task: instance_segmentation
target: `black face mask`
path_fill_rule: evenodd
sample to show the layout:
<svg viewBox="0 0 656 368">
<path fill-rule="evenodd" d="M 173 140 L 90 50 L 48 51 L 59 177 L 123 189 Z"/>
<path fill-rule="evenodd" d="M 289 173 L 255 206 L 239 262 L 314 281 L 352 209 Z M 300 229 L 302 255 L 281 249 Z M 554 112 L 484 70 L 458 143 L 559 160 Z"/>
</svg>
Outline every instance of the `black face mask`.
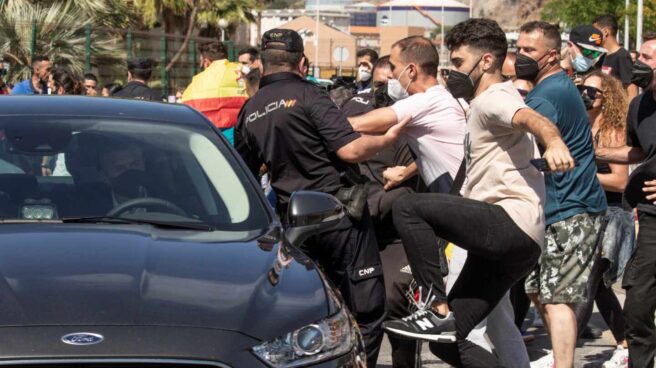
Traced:
<svg viewBox="0 0 656 368">
<path fill-rule="evenodd" d="M 637 59 L 632 68 L 632 77 L 631 82 L 636 85 L 644 89 L 648 89 L 651 87 L 654 76 L 654 70 L 649 65 Z"/>
<path fill-rule="evenodd" d="M 543 67 L 539 66 L 538 62 L 548 55 L 548 51 L 546 54 L 541 57 L 537 60 L 535 60 L 530 57 L 523 54 L 518 53 L 516 59 L 515 64 L 515 68 L 516 78 L 531 81 L 535 81 Z"/>
<path fill-rule="evenodd" d="M 456 70 L 451 70 L 449 73 L 449 77 L 447 81 L 447 87 L 451 94 L 456 98 L 462 98 L 468 101 L 472 98 L 476 90 L 476 88 L 482 77 L 482 74 L 475 83 L 470 76 L 471 74 L 476 68 L 482 59 L 482 57 L 475 65 L 468 74 L 463 73 Z"/>
<path fill-rule="evenodd" d="M 377 108 L 386 107 L 391 106 L 394 102 L 389 96 L 387 92 L 387 84 L 375 89 L 374 94 L 374 107 Z"/>
<path fill-rule="evenodd" d="M 112 188 L 113 192 L 118 195 L 130 198 L 136 198 L 145 196 L 147 180 L 148 179 L 144 171 L 140 170 L 128 170 L 111 180 Z"/>
</svg>

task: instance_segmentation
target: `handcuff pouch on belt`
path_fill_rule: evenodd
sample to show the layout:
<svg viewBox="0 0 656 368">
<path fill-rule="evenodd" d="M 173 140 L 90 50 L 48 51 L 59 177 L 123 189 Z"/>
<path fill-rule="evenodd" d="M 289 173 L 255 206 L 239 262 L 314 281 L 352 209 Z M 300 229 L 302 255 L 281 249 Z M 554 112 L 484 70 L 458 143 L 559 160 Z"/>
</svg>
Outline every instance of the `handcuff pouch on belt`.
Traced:
<svg viewBox="0 0 656 368">
<path fill-rule="evenodd" d="M 370 186 L 370 181 L 366 176 L 358 174 L 352 168 L 348 168 L 341 174 L 342 181 L 346 186 L 339 189 L 335 196 L 343 205 L 345 210 L 350 217 L 355 220 L 358 221 L 362 219 L 367 203 L 367 199 Z"/>
</svg>

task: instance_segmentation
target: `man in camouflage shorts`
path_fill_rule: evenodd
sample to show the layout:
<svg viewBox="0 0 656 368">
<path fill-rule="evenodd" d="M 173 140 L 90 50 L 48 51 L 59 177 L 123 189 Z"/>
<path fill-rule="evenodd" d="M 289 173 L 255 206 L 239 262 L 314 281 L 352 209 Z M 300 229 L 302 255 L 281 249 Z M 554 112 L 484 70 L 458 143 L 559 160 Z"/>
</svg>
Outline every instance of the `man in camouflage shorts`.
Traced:
<svg viewBox="0 0 656 368">
<path fill-rule="evenodd" d="M 575 304 L 585 302 L 587 282 L 592 267 L 597 241 L 601 230 L 603 219 L 603 215 L 583 213 L 553 224 L 547 227 L 545 237 L 545 248 L 541 256 L 538 267 L 526 278 L 526 293 L 538 295 L 541 304 Z"/>
<path fill-rule="evenodd" d="M 576 163 L 574 170 L 563 174 L 555 173 L 545 173 L 546 202 L 545 211 L 546 239 L 537 270 L 527 278 L 527 293 L 541 312 L 552 343 L 553 353 L 531 364 L 532 367 L 572 367 L 577 339 L 577 327 L 573 304 L 584 301 L 587 279 L 592 267 L 597 240 L 600 234 L 603 214 L 607 207 L 604 192 L 597 178 L 590 122 L 580 94 L 572 82 L 560 67 L 560 46 L 562 41 L 558 27 L 545 22 L 538 21 L 523 24 L 517 43 L 518 53 L 515 65 L 517 78 L 533 81 L 536 87 L 526 96 L 526 104 L 553 122 L 558 128 Z M 595 34 L 601 41 L 602 35 L 591 27 Z"/>
</svg>

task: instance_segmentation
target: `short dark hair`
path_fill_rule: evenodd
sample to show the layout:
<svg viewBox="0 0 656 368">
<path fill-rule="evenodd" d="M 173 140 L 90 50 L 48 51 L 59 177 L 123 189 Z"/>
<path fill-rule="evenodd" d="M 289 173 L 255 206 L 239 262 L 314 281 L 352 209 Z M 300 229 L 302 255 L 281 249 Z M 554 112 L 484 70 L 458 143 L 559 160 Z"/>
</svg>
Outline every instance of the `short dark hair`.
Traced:
<svg viewBox="0 0 656 368">
<path fill-rule="evenodd" d="M 396 47 L 400 48 L 402 60 L 406 63 L 412 62 L 417 63 L 422 71 L 428 75 L 437 76 L 437 72 L 439 63 L 439 56 L 435 47 L 429 39 L 421 36 L 410 36 L 398 41 L 392 45 L 392 50 Z"/>
<path fill-rule="evenodd" d="M 37 55 L 32 57 L 32 64 L 31 62 L 32 67 L 36 66 L 37 63 L 44 61 L 50 61 L 49 57 L 44 55 Z"/>
<path fill-rule="evenodd" d="M 252 47 L 247 47 L 238 51 L 238 56 L 245 55 L 243 54 L 248 54 L 252 63 L 254 61 L 259 58 L 259 52 L 256 48 Z"/>
<path fill-rule="evenodd" d="M 371 63 L 374 64 L 376 63 L 379 57 L 377 52 L 373 49 L 365 48 L 366 49 L 359 50 L 356 54 L 356 58 L 361 58 L 365 56 L 369 56 Z"/>
<path fill-rule="evenodd" d="M 541 32 L 551 48 L 556 49 L 560 52 L 561 44 L 562 42 L 559 28 L 557 25 L 542 21 L 534 21 L 523 24 L 520 28 L 520 33 L 531 33 L 535 31 Z"/>
<path fill-rule="evenodd" d="M 494 63 L 496 68 L 501 67 L 505 59 L 508 46 L 505 34 L 496 21 L 488 19 L 478 18 L 473 18 L 456 24 L 446 35 L 445 43 L 450 50 L 464 46 L 468 46 L 483 52 L 488 52 L 494 55 L 496 59 Z"/>
<path fill-rule="evenodd" d="M 283 50 L 273 49 L 267 49 L 262 52 L 261 57 L 264 70 L 267 73 L 279 71 L 292 70 L 296 67 L 303 57 L 303 52 L 288 52 Z"/>
<path fill-rule="evenodd" d="M 81 93 L 81 85 L 78 79 L 72 72 L 65 68 L 61 67 L 56 67 L 52 72 L 52 78 L 55 88 L 56 89 L 63 88 L 65 94 L 74 95 Z"/>
<path fill-rule="evenodd" d="M 372 74 L 376 69 L 381 68 L 391 68 L 390 57 L 389 55 L 385 55 L 385 56 L 380 57 L 374 65 L 374 67 L 372 71 Z"/>
<path fill-rule="evenodd" d="M 619 26 L 617 20 L 613 15 L 609 14 L 605 14 L 596 17 L 593 22 L 593 24 L 596 24 L 604 28 L 610 28 L 611 32 L 611 36 L 615 37 L 617 34 Z"/>
<path fill-rule="evenodd" d="M 83 80 L 91 80 L 96 82 L 97 84 L 98 80 L 97 77 L 92 73 L 87 73 L 83 75 Z"/>
<path fill-rule="evenodd" d="M 135 78 L 141 79 L 146 81 L 149 80 L 152 74 L 153 65 L 154 63 L 152 59 L 146 58 L 137 58 L 128 60 L 128 70 L 132 75 Z"/>
<path fill-rule="evenodd" d="M 223 42 L 217 41 L 210 41 L 199 44 L 199 53 L 204 57 L 213 61 L 224 59 L 228 59 L 228 53 L 226 48 Z"/>
</svg>

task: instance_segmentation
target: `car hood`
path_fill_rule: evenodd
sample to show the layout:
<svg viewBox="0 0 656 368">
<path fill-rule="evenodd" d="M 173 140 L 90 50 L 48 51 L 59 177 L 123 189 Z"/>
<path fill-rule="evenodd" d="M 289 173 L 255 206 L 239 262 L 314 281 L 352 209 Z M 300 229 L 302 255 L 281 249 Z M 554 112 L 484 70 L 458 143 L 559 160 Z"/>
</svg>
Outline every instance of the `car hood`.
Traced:
<svg viewBox="0 0 656 368">
<path fill-rule="evenodd" d="M 238 331 L 258 339 L 267 340 L 327 317 L 330 307 L 324 284 L 313 263 L 297 251 L 281 244 L 266 244 L 255 241 L 227 243 L 200 243 L 168 239 L 155 235 L 151 226 L 53 224 L 49 225 L 4 225 L 0 226 L 0 326 L 87 325 L 131 325 L 199 327 Z"/>
</svg>

